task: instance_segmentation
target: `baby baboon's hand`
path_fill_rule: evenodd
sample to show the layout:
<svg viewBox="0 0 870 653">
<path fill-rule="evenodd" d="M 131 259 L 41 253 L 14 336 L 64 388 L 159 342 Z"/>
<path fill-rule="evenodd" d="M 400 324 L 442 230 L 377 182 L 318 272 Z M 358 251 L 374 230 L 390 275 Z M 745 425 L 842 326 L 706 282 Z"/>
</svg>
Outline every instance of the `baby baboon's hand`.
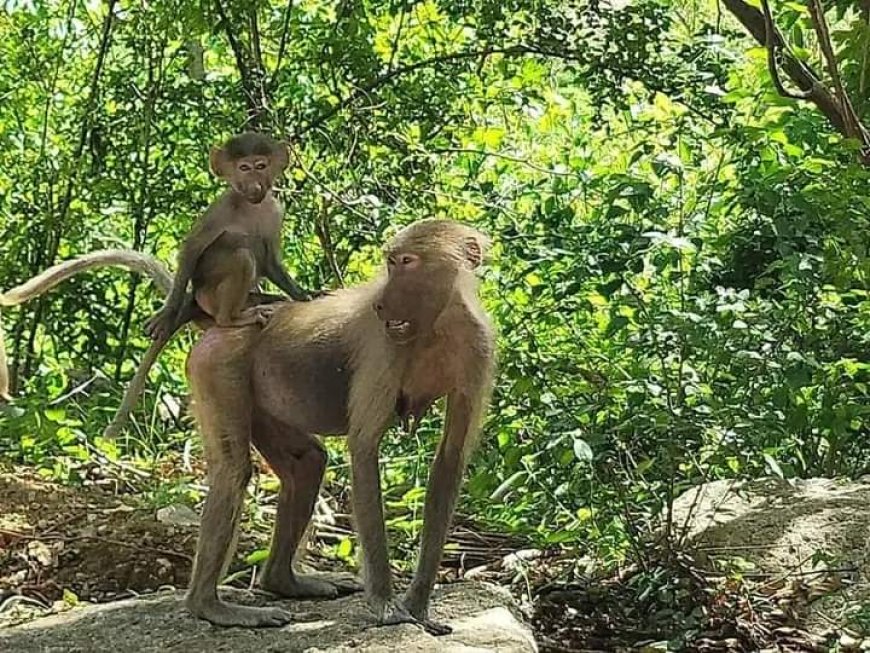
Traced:
<svg viewBox="0 0 870 653">
<path fill-rule="evenodd" d="M 253 310 L 256 317 L 256 323 L 261 326 L 264 326 L 268 323 L 275 311 L 275 307 L 271 304 L 255 306 Z"/>
<path fill-rule="evenodd" d="M 162 309 L 153 316 L 150 319 L 146 325 L 146 332 L 152 340 L 166 339 L 171 332 L 174 320 L 174 314 L 166 309 Z"/>
</svg>

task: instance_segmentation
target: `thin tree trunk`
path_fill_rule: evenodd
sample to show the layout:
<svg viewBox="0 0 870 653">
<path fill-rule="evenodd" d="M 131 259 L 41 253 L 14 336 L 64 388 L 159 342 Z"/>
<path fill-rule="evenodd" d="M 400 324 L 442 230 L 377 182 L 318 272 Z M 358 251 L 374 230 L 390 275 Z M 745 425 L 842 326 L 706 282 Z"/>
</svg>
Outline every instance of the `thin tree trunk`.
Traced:
<svg viewBox="0 0 870 653">
<path fill-rule="evenodd" d="M 108 0 L 106 15 L 103 24 L 97 60 L 93 73 L 78 140 L 73 155 L 66 187 L 62 200 L 57 210 L 49 214 L 48 219 L 46 254 L 38 264 L 40 268 L 52 265 L 55 261 L 69 209 L 78 177 L 78 173 L 92 122 L 92 117 L 99 89 L 99 84 L 105 61 L 111 42 L 111 35 L 114 19 L 114 9 L 118 0 Z M 38 298 L 29 330 L 22 374 L 29 376 L 32 369 L 35 340 L 45 309 L 45 298 Z"/>
<path fill-rule="evenodd" d="M 134 208 L 134 229 L 133 248 L 140 251 L 144 246 L 147 235 L 148 220 L 146 216 L 146 209 L 149 205 L 149 182 L 151 177 L 150 162 L 152 128 L 156 102 L 161 91 L 159 81 L 155 79 L 155 64 L 162 56 L 165 41 L 161 39 L 160 43 L 155 48 L 150 35 L 146 30 L 148 83 L 142 130 L 142 140 L 139 171 L 140 175 Z M 136 300 L 137 291 L 141 281 L 141 276 L 131 273 L 124 314 L 122 320 L 120 343 L 116 358 L 114 377 L 115 381 L 120 381 L 123 365 L 128 349 L 128 342 Z"/>
</svg>

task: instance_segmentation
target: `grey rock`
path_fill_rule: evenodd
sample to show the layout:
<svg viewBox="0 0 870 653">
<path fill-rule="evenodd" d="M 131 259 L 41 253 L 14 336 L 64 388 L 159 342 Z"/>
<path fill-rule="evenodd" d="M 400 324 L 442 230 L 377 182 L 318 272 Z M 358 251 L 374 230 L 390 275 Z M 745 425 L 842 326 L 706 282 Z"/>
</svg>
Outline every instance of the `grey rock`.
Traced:
<svg viewBox="0 0 870 653">
<path fill-rule="evenodd" d="M 306 619 L 275 629 L 220 628 L 193 617 L 183 607 L 181 591 L 99 605 L 88 605 L 32 621 L 26 624 L 0 630 L 0 650 L 21 653 L 81 653 L 122 651 L 126 653 L 209 652 L 262 653 L 380 652 L 393 651 L 466 653 L 481 652 L 516 653 L 536 652 L 537 648 L 530 630 L 521 621 L 510 595 L 502 588 L 480 583 L 460 583 L 435 591 L 432 616 L 451 625 L 453 634 L 436 638 L 411 625 L 372 627 L 372 618 L 360 594 L 331 601 L 275 601 L 262 594 L 222 588 L 221 595 L 229 600 L 250 605 L 281 605 Z"/>
</svg>

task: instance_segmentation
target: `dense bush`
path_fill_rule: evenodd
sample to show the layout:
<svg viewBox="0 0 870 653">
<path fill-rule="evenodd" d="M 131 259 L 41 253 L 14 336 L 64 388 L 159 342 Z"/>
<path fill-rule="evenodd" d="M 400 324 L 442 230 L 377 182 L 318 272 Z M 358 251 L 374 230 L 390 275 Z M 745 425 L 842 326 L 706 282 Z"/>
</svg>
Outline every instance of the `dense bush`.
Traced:
<svg viewBox="0 0 870 653">
<path fill-rule="evenodd" d="M 463 509 L 481 521 L 553 542 L 591 543 L 615 557 L 626 550 L 632 534 L 684 487 L 709 478 L 762 475 L 855 475 L 867 472 L 870 303 L 867 296 L 870 177 L 850 146 L 814 107 L 778 98 L 768 78 L 764 53 L 705 4 L 642 2 L 610 9 L 593 2 L 461 2 L 257 3 L 162 3 L 112 2 L 101 4 L 40 0 L 9 3 L 0 20 L 0 284 L 5 289 L 55 261 L 102 247 L 131 245 L 171 262 L 180 237 L 218 189 L 206 170 L 207 146 L 239 130 L 252 114 L 263 128 L 293 139 L 299 157 L 282 191 L 288 210 L 284 260 L 308 287 L 354 282 L 374 274 L 379 246 L 392 228 L 431 214 L 473 222 L 491 234 L 497 246 L 485 274 L 485 298 L 500 330 L 500 373 L 481 449 L 472 466 Z M 180 337 L 157 368 L 130 437 L 117 445 L 98 439 L 146 342 L 140 327 L 159 299 L 147 285 L 115 271 L 77 278 L 41 301 L 4 314 L 21 397 L 0 415 L 0 455 L 68 475 L 96 454 L 152 460 L 190 439 L 190 423 L 166 417 L 185 392 L 182 365 L 191 337 Z M 413 442 L 396 432 L 388 440 L 388 496 L 396 528 L 414 530 L 438 418 L 429 420 Z M 866 66 L 854 42 L 868 36 L 840 33 L 843 69 L 861 111 L 867 105 Z M 790 6 L 782 13 L 793 37 L 807 31 L 807 17 Z"/>
</svg>

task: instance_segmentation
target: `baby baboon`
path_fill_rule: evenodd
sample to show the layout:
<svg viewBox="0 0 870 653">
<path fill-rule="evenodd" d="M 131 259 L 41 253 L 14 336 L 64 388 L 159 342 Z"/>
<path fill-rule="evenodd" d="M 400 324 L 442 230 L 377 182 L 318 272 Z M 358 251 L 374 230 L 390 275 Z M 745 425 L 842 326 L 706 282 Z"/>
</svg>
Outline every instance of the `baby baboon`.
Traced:
<svg viewBox="0 0 870 653">
<path fill-rule="evenodd" d="M 248 293 L 252 291 L 261 277 L 268 278 L 293 299 L 299 301 L 311 298 L 285 270 L 280 259 L 283 209 L 271 192 L 274 182 L 289 163 L 287 147 L 265 135 L 249 132 L 231 138 L 222 146 L 211 149 L 210 160 L 212 171 L 228 183 L 228 188 L 207 210 L 184 240 L 179 254 L 178 265 L 171 292 L 160 312 L 149 322 L 148 331 L 156 339 L 172 334 L 187 303 L 194 302 L 220 326 L 240 326 L 263 322 L 260 307 L 247 307 Z M 192 292 L 188 295 L 188 286 L 192 281 Z"/>
<path fill-rule="evenodd" d="M 171 287 L 165 305 L 149 322 L 147 329 L 154 340 L 137 368 L 115 417 L 103 434 L 114 438 L 123 427 L 146 383 L 148 372 L 170 337 L 185 323 L 194 320 L 201 326 L 240 326 L 265 322 L 274 302 L 282 298 L 257 292 L 259 279 L 265 276 L 296 301 L 311 298 L 285 270 L 280 260 L 283 209 L 272 194 L 274 181 L 288 165 L 288 147 L 265 135 L 246 133 L 229 139 L 222 147 L 213 148 L 210 154 L 211 170 L 228 183 L 228 188 L 206 211 L 185 239 L 179 255 L 179 268 L 171 283 L 164 267 L 152 257 L 125 250 L 102 250 L 55 265 L 31 280 L 0 296 L 0 307 L 20 304 L 51 289 L 63 280 L 93 267 L 120 266 L 151 274 L 164 292 Z M 8 399 L 8 375 L 4 351 L 0 348 L 0 401 Z"/>
<path fill-rule="evenodd" d="M 265 323 L 271 308 L 268 304 L 251 305 L 251 292 L 257 290 L 260 277 L 266 277 L 296 301 L 303 301 L 311 298 L 285 270 L 280 259 L 283 209 L 272 193 L 274 182 L 289 163 L 287 146 L 265 135 L 249 132 L 231 138 L 221 147 L 211 148 L 210 161 L 213 172 L 228 183 L 227 189 L 206 211 L 182 243 L 171 291 L 163 307 L 149 322 L 147 329 L 154 341 L 147 351 L 128 386 L 119 409 L 104 433 L 105 437 L 117 437 L 146 384 L 149 370 L 172 335 L 197 313 L 205 313 L 219 328 Z"/>
</svg>

